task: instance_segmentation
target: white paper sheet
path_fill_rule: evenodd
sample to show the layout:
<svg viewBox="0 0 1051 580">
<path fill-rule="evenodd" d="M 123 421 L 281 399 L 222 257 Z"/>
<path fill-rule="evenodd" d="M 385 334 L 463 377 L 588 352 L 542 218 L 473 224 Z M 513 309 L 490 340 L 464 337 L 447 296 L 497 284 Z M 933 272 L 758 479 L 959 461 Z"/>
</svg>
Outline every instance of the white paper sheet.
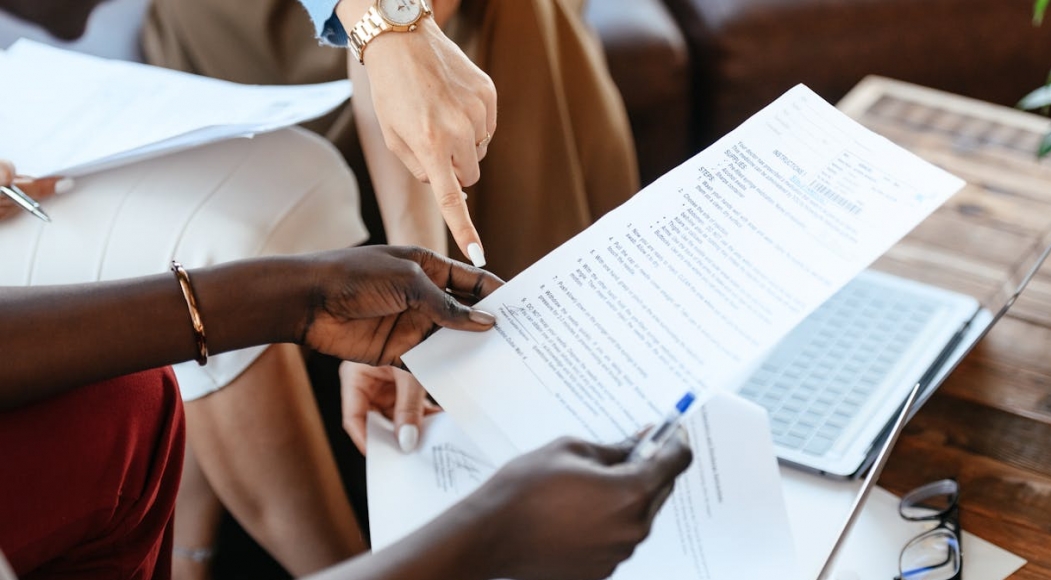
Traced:
<svg viewBox="0 0 1051 580">
<path fill-rule="evenodd" d="M 347 99 L 352 94 L 349 81 L 302 86 L 248 86 L 135 63 L 103 59 L 63 50 L 23 39 L 0 53 L 0 74 L 5 80 L 5 89 L 0 92 L 0 131 L 6 137 L 0 141 L 0 159 L 12 160 L 21 174 L 39 177 L 50 175 L 76 176 L 228 138 L 244 137 L 289 126 L 326 114 Z"/>
<path fill-rule="evenodd" d="M 784 494 L 798 554 L 799 566 L 804 579 L 815 579 L 828 557 L 861 485 L 859 480 L 836 480 L 782 466 L 781 475 Z M 835 566 L 834 580 L 888 580 L 894 577 L 901 547 L 926 528 L 927 524 L 906 521 L 898 515 L 898 497 L 878 487 L 871 492 Z M 963 534 L 964 576 L 967 580 L 1004 580 L 1025 564 L 1025 560 L 964 530 Z"/>
<path fill-rule="evenodd" d="M 497 470 L 497 465 L 486 458 L 444 412 L 424 418 L 417 449 L 408 455 L 401 451 L 391 422 L 377 412 L 370 412 L 367 418 L 366 482 L 368 495 L 370 536 L 373 551 L 383 549 L 425 524 L 476 489 Z"/>
<path fill-rule="evenodd" d="M 832 544 L 860 486 L 860 481 L 837 481 L 783 467 L 775 476 L 783 487 L 788 511 L 770 500 L 781 495 L 769 488 L 769 464 L 757 460 L 768 453 L 768 441 L 753 438 L 763 429 L 749 423 L 758 419 L 732 421 L 737 414 L 720 408 L 718 399 L 705 406 L 727 443 L 698 451 L 696 462 L 677 483 L 677 489 L 658 518 L 650 541 L 614 575 L 618 580 L 678 577 L 660 568 L 650 568 L 652 560 L 659 560 L 666 548 L 654 545 L 679 538 L 679 531 L 669 529 L 690 515 L 681 496 L 704 497 L 696 492 L 702 471 L 708 475 L 712 465 L 725 464 L 729 470 L 721 478 L 746 478 L 745 487 L 731 487 L 714 519 L 706 517 L 707 511 L 697 510 L 700 520 L 695 533 L 684 536 L 701 543 L 714 566 L 757 566 L 756 570 L 716 568 L 713 578 L 788 578 L 785 573 L 762 566 L 797 565 L 803 579 L 815 578 L 828 556 Z M 385 547 L 428 522 L 478 487 L 497 469 L 445 413 L 426 418 L 418 450 L 411 454 L 401 453 L 389 421 L 374 412 L 369 417 L 367 469 L 370 525 L 374 550 Z M 900 548 L 925 527 L 899 518 L 897 508 L 898 498 L 881 488 L 873 489 L 838 561 L 834 578 L 841 580 L 887 580 L 893 577 Z M 964 571 L 968 580 L 1004 580 L 1025 564 L 1025 560 L 966 531 L 963 535 Z M 788 525 L 782 518 L 787 517 L 795 539 L 795 556 L 780 552 L 792 545 L 792 540 L 775 536 Z M 702 417 L 695 414 L 691 421 L 691 443 L 706 440 L 696 434 Z M 740 558 L 741 551 L 761 552 L 764 558 Z M 681 558 L 672 557 L 666 565 L 681 564 Z M 718 453 L 714 461 L 705 458 L 705 453 Z M 750 457 L 755 466 L 738 461 Z"/>
<path fill-rule="evenodd" d="M 498 315 L 495 332 L 470 333 L 442 330 L 403 357 L 412 371 L 488 456 L 501 461 L 567 433 L 601 441 L 617 440 L 660 418 L 688 388 L 702 401 L 715 389 L 728 386 L 783 335 L 962 186 L 963 182 L 861 127 L 803 86 L 796 87 L 718 142 L 668 174 L 521 274 L 478 306 Z"/>
<path fill-rule="evenodd" d="M 929 528 L 931 524 L 909 522 L 900 517 L 898 510 L 899 497 L 881 488 L 875 488 L 867 500 L 863 512 L 851 533 L 836 567 L 835 578 L 843 580 L 888 580 L 898 573 L 898 557 L 902 548 L 910 540 Z M 967 580 L 1004 580 L 1025 564 L 1025 560 L 974 535 L 964 531 L 962 539 L 962 552 L 964 560 L 963 574 Z"/>
<path fill-rule="evenodd" d="M 729 394 L 719 394 L 685 423 L 695 455 L 693 464 L 676 483 L 676 488 L 655 521 L 651 535 L 615 573 L 614 580 L 698 580 L 736 578 L 794 578 L 795 553 L 780 489 L 779 473 L 772 457 L 773 447 L 764 410 Z M 427 418 L 418 451 L 407 455 L 400 452 L 389 422 L 374 413 L 369 418 L 367 469 L 370 524 L 374 550 L 385 547 L 426 523 L 480 485 L 497 469 L 445 413 Z M 763 557 L 755 557 L 758 548 Z"/>
</svg>

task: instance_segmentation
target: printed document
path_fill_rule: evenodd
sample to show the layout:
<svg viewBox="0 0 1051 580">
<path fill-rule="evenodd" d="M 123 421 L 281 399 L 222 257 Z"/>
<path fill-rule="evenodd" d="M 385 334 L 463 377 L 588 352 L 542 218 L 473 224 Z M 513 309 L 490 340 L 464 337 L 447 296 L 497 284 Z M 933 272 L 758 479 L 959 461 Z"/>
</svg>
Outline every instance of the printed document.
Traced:
<svg viewBox="0 0 1051 580">
<path fill-rule="evenodd" d="M 442 329 L 403 357 L 409 368 L 489 458 L 499 463 L 567 433 L 595 441 L 617 441 L 662 418 L 687 389 L 694 391 L 700 404 L 717 389 L 730 387 L 794 326 L 960 188 L 964 182 L 860 126 L 800 84 L 706 150 L 670 172 L 506 284 L 477 306 L 497 315 L 496 329 L 481 334 Z"/>
<path fill-rule="evenodd" d="M 650 536 L 614 574 L 613 580 L 765 578 L 792 578 L 796 562 L 787 514 L 780 492 L 780 479 L 764 410 L 727 392 L 717 395 L 684 423 L 694 450 L 694 462 L 676 482 L 676 488 L 656 518 Z M 375 412 L 369 418 L 367 469 L 371 536 L 374 550 L 384 548 L 421 526 L 476 489 L 495 472 L 496 468 L 445 412 L 426 418 L 418 451 L 408 455 L 400 451 L 390 423 Z"/>
<path fill-rule="evenodd" d="M 617 578 L 794 578 L 794 549 L 765 412 L 728 392 L 786 333 L 960 188 L 963 182 L 858 125 L 805 87 L 797 86 L 713 145 L 663 177 L 506 284 L 477 305 L 497 315 L 496 328 L 483 334 L 440 330 L 402 358 L 456 424 L 470 448 L 478 481 L 490 469 L 565 434 L 601 442 L 619 441 L 660 420 L 688 390 L 699 399 L 687 422 L 697 463 L 679 484 L 657 521 L 651 538 L 618 571 Z M 384 482 L 369 495 L 383 497 L 402 479 L 420 493 L 444 479 L 433 465 L 431 476 L 394 473 L 388 465 L 429 460 L 427 452 L 412 457 L 370 456 L 369 471 Z M 398 518 L 393 500 L 377 499 L 377 518 Z M 455 481 L 466 482 L 462 468 Z"/>
<path fill-rule="evenodd" d="M 11 160 L 21 174 L 37 177 L 53 175 L 77 176 L 229 138 L 242 137 L 290 126 L 324 115 L 348 99 L 352 91 L 349 81 L 302 86 L 258 86 L 242 85 L 141 64 L 103 59 L 56 48 L 22 39 L 0 54 L 0 72 L 7 85 L 0 95 L 0 131 L 5 137 L 0 143 L 0 158 Z"/>
</svg>

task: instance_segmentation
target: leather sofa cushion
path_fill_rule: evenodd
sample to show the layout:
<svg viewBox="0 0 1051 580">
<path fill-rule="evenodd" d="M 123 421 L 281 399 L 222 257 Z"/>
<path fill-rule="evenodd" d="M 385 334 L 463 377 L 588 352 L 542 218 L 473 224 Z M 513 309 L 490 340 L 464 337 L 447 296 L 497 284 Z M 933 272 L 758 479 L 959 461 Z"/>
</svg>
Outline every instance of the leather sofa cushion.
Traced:
<svg viewBox="0 0 1051 580">
<path fill-rule="evenodd" d="M 691 67 L 686 39 L 662 0 L 588 0 L 584 18 L 597 32 L 603 44 L 611 74 L 625 102 L 634 134 L 640 165 L 640 176 L 643 184 L 648 183 L 685 159 L 691 151 L 690 129 L 691 101 Z"/>
<path fill-rule="evenodd" d="M 867 74 L 878 74 L 1011 106 L 1026 93 L 1044 82 L 1051 67 L 1051 23 L 1039 30 L 1032 25 L 1030 0 L 665 0 L 685 28 L 694 54 L 701 112 L 697 129 L 705 142 L 717 138 L 796 83 L 803 82 L 834 103 Z"/>
</svg>

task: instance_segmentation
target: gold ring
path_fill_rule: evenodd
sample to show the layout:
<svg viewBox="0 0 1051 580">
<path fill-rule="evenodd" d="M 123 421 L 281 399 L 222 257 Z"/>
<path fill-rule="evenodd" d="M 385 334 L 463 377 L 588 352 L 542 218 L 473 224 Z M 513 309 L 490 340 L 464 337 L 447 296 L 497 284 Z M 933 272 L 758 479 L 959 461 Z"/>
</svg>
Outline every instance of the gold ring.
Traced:
<svg viewBox="0 0 1051 580">
<path fill-rule="evenodd" d="M 484 138 L 476 143 L 476 147 L 481 147 L 488 144 L 491 141 L 492 137 L 491 133 L 487 130 Z"/>
</svg>

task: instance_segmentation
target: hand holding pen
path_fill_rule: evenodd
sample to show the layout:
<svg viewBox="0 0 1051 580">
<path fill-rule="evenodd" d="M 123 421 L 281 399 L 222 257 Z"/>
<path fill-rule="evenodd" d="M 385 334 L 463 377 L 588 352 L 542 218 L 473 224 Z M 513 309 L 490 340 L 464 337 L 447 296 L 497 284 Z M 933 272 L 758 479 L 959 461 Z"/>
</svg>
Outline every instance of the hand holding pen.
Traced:
<svg viewBox="0 0 1051 580">
<path fill-rule="evenodd" d="M 668 413 L 660 424 L 646 432 L 632 450 L 627 459 L 628 462 L 636 462 L 649 460 L 675 435 L 690 408 L 696 399 L 694 393 L 688 391 L 677 403 L 674 409 Z"/>
<path fill-rule="evenodd" d="M 49 217 L 40 206 L 39 201 L 50 197 L 56 193 L 64 193 L 73 187 L 73 179 L 56 177 L 40 179 L 33 179 L 17 176 L 13 165 L 6 161 L 0 160 L 0 220 L 6 219 L 22 211 L 26 211 L 45 221 L 50 221 Z"/>
</svg>

